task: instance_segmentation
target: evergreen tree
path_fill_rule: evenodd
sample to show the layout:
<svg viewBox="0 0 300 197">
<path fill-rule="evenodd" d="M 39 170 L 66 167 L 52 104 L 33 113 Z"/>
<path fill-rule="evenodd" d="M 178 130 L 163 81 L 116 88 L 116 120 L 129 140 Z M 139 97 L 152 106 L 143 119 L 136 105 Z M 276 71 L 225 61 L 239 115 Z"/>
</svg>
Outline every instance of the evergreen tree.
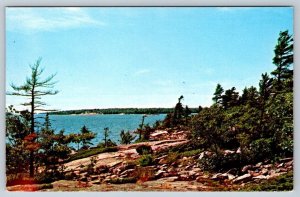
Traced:
<svg viewBox="0 0 300 197">
<path fill-rule="evenodd" d="M 136 137 L 129 132 L 129 131 L 126 132 L 123 130 L 120 132 L 121 144 L 130 144 L 135 138 Z"/>
<path fill-rule="evenodd" d="M 233 88 L 226 90 L 224 95 L 222 95 L 222 105 L 225 109 L 229 109 L 227 108 L 232 107 L 238 104 L 239 100 L 239 96 L 238 92 L 234 91 L 237 89 L 235 87 L 231 87 Z"/>
<path fill-rule="evenodd" d="M 36 63 L 32 66 L 30 66 L 31 70 L 31 77 L 26 78 L 25 84 L 18 86 L 11 84 L 11 88 L 15 91 L 7 94 L 12 95 L 25 97 L 29 99 L 29 101 L 21 104 L 25 106 L 30 106 L 31 110 L 30 111 L 30 126 L 31 124 L 30 130 L 31 136 L 35 136 L 35 119 L 34 114 L 38 111 L 44 111 L 43 106 L 47 104 L 41 101 L 42 96 L 53 95 L 58 94 L 58 91 L 53 91 L 52 89 L 54 86 L 55 82 L 53 82 L 55 75 L 51 75 L 45 79 L 41 79 L 41 76 L 44 70 L 43 68 L 40 68 L 41 58 L 36 61 Z M 34 177 L 34 155 L 35 149 L 30 150 L 30 157 L 29 159 L 30 165 L 29 169 L 30 173 L 30 177 Z M 33 143 L 35 140 L 33 137 L 32 139 Z"/>
<path fill-rule="evenodd" d="M 108 127 L 104 128 L 104 140 L 103 138 L 105 147 L 109 146 L 108 145 L 108 140 L 109 134 L 110 132 Z"/>
<path fill-rule="evenodd" d="M 188 106 L 186 105 L 184 112 L 185 118 L 185 123 L 187 126 L 188 122 L 188 118 L 191 113 L 192 113 Z"/>
<path fill-rule="evenodd" d="M 92 144 L 91 140 L 95 138 L 96 134 L 91 131 L 84 125 L 81 129 L 80 132 L 81 130 L 81 134 L 80 136 L 82 144 L 82 148 L 87 149 L 91 144 L 92 146 Z"/>
<path fill-rule="evenodd" d="M 273 59 L 273 64 L 275 64 L 276 68 L 273 72 L 270 73 L 275 77 L 274 83 L 275 81 L 275 92 L 279 92 L 283 91 L 284 88 L 287 88 L 291 91 L 293 86 L 293 70 L 289 68 L 293 63 L 293 39 L 291 35 L 290 36 L 287 30 L 286 31 L 280 32 L 278 40 L 274 51 L 275 55 Z M 287 87 L 285 87 L 284 81 L 285 81 L 288 80 L 288 83 Z"/>
<path fill-rule="evenodd" d="M 176 105 L 174 109 L 172 124 L 173 126 L 178 125 L 181 121 L 181 120 L 184 115 L 184 109 L 182 105 L 181 100 L 184 98 L 182 94 L 178 99 L 178 103 Z"/>
<path fill-rule="evenodd" d="M 219 105 L 221 104 L 222 94 L 224 91 L 224 90 L 220 84 L 218 83 L 215 90 L 214 97 L 212 99 L 215 104 L 219 104 Z"/>
</svg>

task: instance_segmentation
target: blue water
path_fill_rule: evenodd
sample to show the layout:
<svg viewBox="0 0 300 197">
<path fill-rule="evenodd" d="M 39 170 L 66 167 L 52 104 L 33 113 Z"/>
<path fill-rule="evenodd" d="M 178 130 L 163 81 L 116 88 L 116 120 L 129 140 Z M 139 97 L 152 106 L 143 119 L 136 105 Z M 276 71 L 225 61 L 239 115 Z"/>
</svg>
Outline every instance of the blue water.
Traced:
<svg viewBox="0 0 300 197">
<path fill-rule="evenodd" d="M 85 125 L 88 129 L 96 133 L 96 138 L 91 142 L 96 146 L 99 142 L 103 142 L 103 132 L 105 127 L 108 127 L 110 131 L 110 135 L 109 136 L 112 141 L 119 143 L 121 130 L 129 131 L 133 131 L 137 129 L 141 123 L 143 114 L 127 114 L 123 115 L 113 114 L 106 115 L 49 115 L 50 120 L 52 128 L 57 132 L 63 129 L 65 130 L 65 134 L 74 133 L 80 133 L 80 129 Z M 161 114 L 157 115 L 149 115 L 145 117 L 144 124 L 148 124 L 153 125 L 157 120 L 161 120 L 165 118 L 166 114 Z M 40 119 L 41 123 L 44 119 Z"/>
</svg>

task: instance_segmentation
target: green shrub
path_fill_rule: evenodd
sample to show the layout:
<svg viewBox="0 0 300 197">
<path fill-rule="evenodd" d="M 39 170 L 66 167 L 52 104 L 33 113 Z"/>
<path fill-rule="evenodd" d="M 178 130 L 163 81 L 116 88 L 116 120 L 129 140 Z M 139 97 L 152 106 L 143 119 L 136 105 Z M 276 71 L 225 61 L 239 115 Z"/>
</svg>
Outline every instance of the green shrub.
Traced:
<svg viewBox="0 0 300 197">
<path fill-rule="evenodd" d="M 274 155 L 272 151 L 272 139 L 268 138 L 261 138 L 250 143 L 250 148 L 249 146 L 250 154 L 250 158 L 251 160 L 249 162 L 253 163 L 268 159 L 273 158 Z"/>
<path fill-rule="evenodd" d="M 53 185 L 51 184 L 43 184 L 38 186 L 38 190 L 48 189 L 52 189 L 53 187 Z"/>
<path fill-rule="evenodd" d="M 293 172 L 289 172 L 289 173 L 282 175 L 274 179 L 270 180 L 265 180 L 257 184 L 251 184 L 244 186 L 246 187 L 241 190 L 246 191 L 289 191 L 293 190 Z"/>
<path fill-rule="evenodd" d="M 71 156 L 68 160 L 69 161 L 71 161 L 79 159 L 84 158 L 98 154 L 108 152 L 114 152 L 118 151 L 118 148 L 116 147 L 109 147 L 105 148 L 99 147 L 101 148 L 98 147 L 94 148 L 86 150 L 82 150 Z"/>
<path fill-rule="evenodd" d="M 109 147 L 113 147 L 117 146 L 117 144 L 109 139 L 108 138 L 106 147 L 108 148 Z M 105 148 L 105 143 L 104 142 L 100 142 L 97 146 L 97 148 Z"/>
<path fill-rule="evenodd" d="M 133 177 L 136 177 L 138 180 L 143 182 L 153 180 L 155 177 L 155 172 L 154 168 L 153 168 L 149 166 L 145 167 L 137 167 L 135 171 L 133 173 Z"/>
<path fill-rule="evenodd" d="M 151 146 L 147 145 L 141 145 L 137 147 L 136 150 L 138 153 L 139 154 L 141 155 L 150 154 L 153 152 L 151 148 Z"/>
<path fill-rule="evenodd" d="M 239 154 L 234 154 L 224 155 L 218 154 L 220 155 L 215 154 L 211 156 L 206 156 L 199 160 L 199 163 L 202 169 L 206 171 L 220 171 L 218 172 L 226 171 L 230 169 L 239 168 L 245 164 L 241 158 L 241 155 Z"/>
<path fill-rule="evenodd" d="M 131 183 L 135 183 L 137 182 L 137 178 L 133 177 L 129 177 L 127 178 L 118 178 L 109 180 L 108 183 L 114 184 L 118 184 Z"/>
<path fill-rule="evenodd" d="M 181 157 L 189 157 L 194 156 L 199 154 L 204 150 L 198 149 L 194 150 L 191 150 L 185 151 L 181 153 L 180 154 Z"/>
<path fill-rule="evenodd" d="M 142 166 L 148 166 L 152 164 L 153 160 L 151 155 L 150 154 L 146 155 L 141 156 L 140 160 L 139 158 L 139 165 Z"/>
</svg>

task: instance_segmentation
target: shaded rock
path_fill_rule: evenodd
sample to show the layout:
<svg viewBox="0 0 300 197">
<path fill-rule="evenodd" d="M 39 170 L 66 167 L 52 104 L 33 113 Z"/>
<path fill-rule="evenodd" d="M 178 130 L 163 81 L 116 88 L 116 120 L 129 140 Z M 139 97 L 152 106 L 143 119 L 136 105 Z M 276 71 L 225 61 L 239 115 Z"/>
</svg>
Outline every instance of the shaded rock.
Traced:
<svg viewBox="0 0 300 197">
<path fill-rule="evenodd" d="M 129 169 L 124 171 L 119 175 L 128 175 L 130 173 L 134 172 L 136 170 L 134 169 Z"/>
<path fill-rule="evenodd" d="M 156 130 L 155 132 L 150 134 L 151 137 L 157 137 L 162 135 L 166 135 L 169 133 L 167 131 L 161 130 Z"/>
<path fill-rule="evenodd" d="M 252 177 L 251 174 L 245 174 L 243 175 L 238 177 L 231 182 L 236 183 L 246 182 L 252 179 L 250 178 Z"/>
<path fill-rule="evenodd" d="M 287 157 L 289 158 L 284 158 L 279 160 L 279 161 L 284 162 L 288 162 L 294 159 L 292 158 L 294 157 Z"/>
<path fill-rule="evenodd" d="M 237 177 L 231 174 L 227 174 L 228 178 L 229 181 L 230 179 L 230 181 L 236 178 Z"/>
<path fill-rule="evenodd" d="M 284 163 L 281 163 L 276 166 L 277 167 L 283 167 L 284 165 Z"/>
<path fill-rule="evenodd" d="M 101 184 L 102 181 L 98 179 L 99 180 L 95 180 L 90 183 L 95 184 L 97 185 Z"/>
<path fill-rule="evenodd" d="M 236 153 L 236 151 L 228 150 L 224 150 L 224 154 L 225 156 L 231 154 Z"/>
<path fill-rule="evenodd" d="M 121 161 L 114 161 L 116 162 L 109 163 L 108 166 L 110 167 L 114 167 L 119 164 L 123 162 Z"/>
<path fill-rule="evenodd" d="M 218 174 L 214 174 L 211 178 L 213 180 L 218 180 L 222 175 L 222 173 L 216 173 Z"/>
<path fill-rule="evenodd" d="M 249 171 L 249 173 L 250 173 L 252 177 L 256 177 L 262 174 L 258 171 Z"/>
<path fill-rule="evenodd" d="M 199 158 L 197 159 L 201 160 L 205 155 L 205 152 L 201 152 Z"/>
<path fill-rule="evenodd" d="M 257 163 L 255 166 L 256 168 L 260 168 L 261 167 L 263 163 L 261 162 Z"/>
<path fill-rule="evenodd" d="M 107 173 L 109 170 L 108 166 L 104 165 L 100 165 L 98 166 L 97 166 L 95 170 L 97 174 L 103 173 Z"/>
<path fill-rule="evenodd" d="M 193 176 L 196 175 L 196 172 L 192 171 L 189 171 L 188 175 L 189 173 L 189 176 Z"/>
<path fill-rule="evenodd" d="M 274 170 L 269 170 L 268 173 L 270 175 L 275 174 L 277 172 Z"/>
<path fill-rule="evenodd" d="M 287 173 L 288 172 L 278 172 L 280 173 L 276 173 L 270 174 L 268 179 L 271 179 L 279 176 Z"/>
<path fill-rule="evenodd" d="M 264 168 L 268 168 L 269 169 L 273 167 L 273 165 L 272 164 L 268 164 L 263 166 Z"/>
<path fill-rule="evenodd" d="M 268 172 L 269 171 L 265 168 L 262 169 L 260 174 L 262 175 L 266 175 Z"/>
<path fill-rule="evenodd" d="M 114 179 L 116 179 L 118 176 L 117 175 L 113 175 L 109 178 Z"/>
<path fill-rule="evenodd" d="M 155 177 L 161 177 L 165 172 L 166 174 L 166 171 L 160 170 L 159 171 L 155 173 Z"/>
<path fill-rule="evenodd" d="M 252 169 L 253 166 L 251 165 L 247 165 L 243 167 L 241 171 L 243 172 L 247 172 L 248 170 Z"/>
<path fill-rule="evenodd" d="M 180 180 L 185 181 L 189 180 L 190 178 L 188 175 L 182 174 L 178 177 L 180 177 Z"/>
<path fill-rule="evenodd" d="M 252 178 L 255 180 L 257 179 L 262 180 L 267 179 L 267 176 L 263 175 L 260 175 Z"/>
<path fill-rule="evenodd" d="M 202 171 L 201 168 L 195 167 L 192 169 L 192 171 L 197 172 L 201 172 Z"/>
<path fill-rule="evenodd" d="M 209 176 L 207 175 L 200 175 L 202 176 L 198 176 L 196 179 L 197 182 L 206 182 L 207 180 L 208 178 L 209 180 Z"/>
<path fill-rule="evenodd" d="M 179 180 L 179 177 L 177 176 L 171 176 L 173 177 L 168 177 L 159 179 L 160 181 L 167 182 L 173 182 Z"/>
<path fill-rule="evenodd" d="M 283 166 L 288 167 L 293 165 L 293 160 L 290 161 L 284 164 L 286 165 Z"/>
<path fill-rule="evenodd" d="M 98 180 L 99 178 L 99 176 L 97 175 L 91 175 L 90 177 L 91 181 Z"/>
</svg>

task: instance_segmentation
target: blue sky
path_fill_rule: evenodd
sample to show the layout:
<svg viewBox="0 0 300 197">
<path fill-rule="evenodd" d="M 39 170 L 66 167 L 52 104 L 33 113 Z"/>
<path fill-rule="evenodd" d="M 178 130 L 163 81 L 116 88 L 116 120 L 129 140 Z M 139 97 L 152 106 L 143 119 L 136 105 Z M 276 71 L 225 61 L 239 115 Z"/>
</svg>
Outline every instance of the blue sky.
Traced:
<svg viewBox="0 0 300 197">
<path fill-rule="evenodd" d="M 55 88 L 60 91 L 56 96 L 45 96 L 42 100 L 48 103 L 47 107 L 61 110 L 89 108 L 132 107 L 174 107 L 180 94 L 184 96 L 183 103 L 191 107 L 208 106 L 212 104 L 211 98 L 218 82 L 226 89 L 235 86 L 239 92 L 246 86 L 257 86 L 262 73 L 266 72 L 270 73 L 275 67 L 272 63 L 273 51 L 280 31 L 288 30 L 293 34 L 293 8 L 287 7 L 225 8 L 227 7 L 203 8 L 198 8 L 6 8 L 6 83 L 7 91 L 11 90 L 9 83 L 21 85 L 30 74 L 29 65 L 34 63 L 38 58 L 42 56 L 42 66 L 45 67 L 44 76 L 57 72 Z M 6 105 L 12 104 L 19 108 L 19 104 L 25 99 L 7 95 Z"/>
</svg>

